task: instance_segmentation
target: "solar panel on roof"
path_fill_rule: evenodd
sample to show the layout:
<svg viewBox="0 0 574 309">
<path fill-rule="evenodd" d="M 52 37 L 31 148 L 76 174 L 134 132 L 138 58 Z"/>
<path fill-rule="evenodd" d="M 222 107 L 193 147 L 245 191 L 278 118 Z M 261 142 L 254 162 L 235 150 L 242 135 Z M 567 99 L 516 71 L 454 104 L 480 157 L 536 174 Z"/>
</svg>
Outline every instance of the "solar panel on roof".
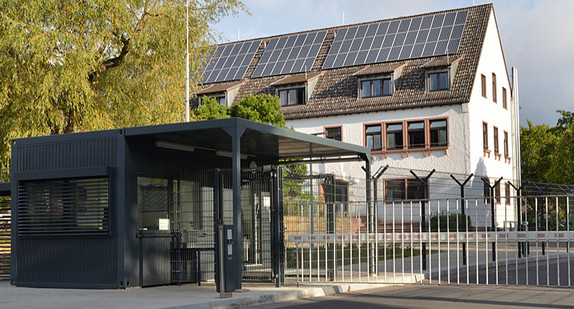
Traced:
<svg viewBox="0 0 574 309">
<path fill-rule="evenodd" d="M 326 35 L 327 31 L 314 32 L 298 34 L 285 37 L 275 38 L 271 39 L 268 44 L 252 75 L 253 78 L 302 72 L 311 70 L 313 64 Z"/>
<path fill-rule="evenodd" d="M 339 29 L 336 34 L 322 68 L 326 69 L 382 62 L 388 62 L 406 59 L 435 56 L 456 53 L 458 49 L 468 14 L 468 10 L 444 13 L 384 22 L 374 24 L 348 27 Z"/>
<path fill-rule="evenodd" d="M 237 80 L 243 78 L 261 42 L 261 40 L 246 42 L 217 46 L 212 56 L 208 62 L 202 73 L 203 79 L 203 83 L 210 83 Z"/>
</svg>

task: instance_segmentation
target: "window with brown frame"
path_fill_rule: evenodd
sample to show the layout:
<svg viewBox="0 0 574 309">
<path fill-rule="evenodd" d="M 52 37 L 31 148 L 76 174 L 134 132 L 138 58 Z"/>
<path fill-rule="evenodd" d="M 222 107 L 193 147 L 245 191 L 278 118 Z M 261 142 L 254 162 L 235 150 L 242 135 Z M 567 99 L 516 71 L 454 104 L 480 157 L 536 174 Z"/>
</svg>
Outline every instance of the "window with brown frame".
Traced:
<svg viewBox="0 0 574 309">
<path fill-rule="evenodd" d="M 408 149 L 419 148 L 425 148 L 425 125 L 424 121 L 417 121 L 415 122 L 408 122 L 407 128 L 408 130 Z"/>
<path fill-rule="evenodd" d="M 386 124 L 386 149 L 388 150 L 401 149 L 403 148 L 403 124 L 401 123 L 389 123 L 391 124 Z"/>
<path fill-rule="evenodd" d="M 508 132 L 504 131 L 503 136 L 504 151 L 504 155 L 507 159 L 509 156 L 509 145 L 508 136 Z"/>
<path fill-rule="evenodd" d="M 385 201 L 390 202 L 394 201 L 409 200 L 423 200 L 428 198 L 428 190 L 424 190 L 425 188 L 423 184 L 416 179 L 408 178 L 406 179 L 389 179 L 384 181 L 385 189 Z"/>
<path fill-rule="evenodd" d="M 492 73 L 492 90 L 493 102 L 497 103 L 497 87 L 496 74 L 494 73 Z"/>
<path fill-rule="evenodd" d="M 499 154 L 499 134 L 498 129 L 499 128 L 495 127 L 493 129 L 494 140 L 493 138 L 494 148 L 494 152 L 495 154 Z"/>
<path fill-rule="evenodd" d="M 446 118 L 429 120 L 425 119 L 410 121 L 394 122 L 379 124 L 371 124 L 365 125 L 365 146 L 373 150 L 384 150 L 389 151 L 409 149 L 408 150 L 428 149 L 448 147 L 448 123 Z"/>
<path fill-rule="evenodd" d="M 481 75 L 481 87 L 482 95 L 485 99 L 487 97 L 486 90 L 486 76 L 482 74 Z"/>
<path fill-rule="evenodd" d="M 448 90 L 449 88 L 448 77 L 448 73 L 447 71 L 444 71 L 440 72 L 432 72 L 427 74 L 427 78 L 428 90 L 429 92 L 440 91 Z"/>
<path fill-rule="evenodd" d="M 491 193 L 489 184 L 490 184 L 488 179 L 485 180 L 487 181 L 483 181 L 483 190 L 484 202 L 488 204 L 489 202 L 490 204 Z"/>
<path fill-rule="evenodd" d="M 507 103 L 507 92 L 506 88 L 502 87 L 502 96 L 503 104 L 503 108 L 507 109 L 508 108 Z"/>
<path fill-rule="evenodd" d="M 280 89 L 278 92 L 280 100 L 280 105 L 283 106 L 304 105 L 306 103 L 305 100 L 305 88 L 299 87 L 298 88 L 284 89 Z"/>
<path fill-rule="evenodd" d="M 483 148 L 484 150 L 488 150 L 488 124 L 485 122 L 483 122 Z"/>
<path fill-rule="evenodd" d="M 365 98 L 385 96 L 392 96 L 391 78 L 380 78 L 378 79 L 361 80 L 361 98 Z"/>
<path fill-rule="evenodd" d="M 510 205 L 511 195 L 510 185 L 507 181 L 505 184 L 505 203 L 506 205 Z"/>
<path fill-rule="evenodd" d="M 382 150 L 382 146 L 381 125 L 379 124 L 375 125 L 369 125 L 365 126 L 366 146 L 367 147 L 372 150 Z"/>
<path fill-rule="evenodd" d="M 335 140 L 342 141 L 342 129 L 339 125 L 338 127 L 327 127 L 323 130 L 325 130 L 325 137 L 329 139 L 333 139 Z"/>
<path fill-rule="evenodd" d="M 495 187 L 494 190 L 496 202 L 498 204 L 502 203 L 501 202 L 501 187 L 500 182 L 498 182 Z"/>
<path fill-rule="evenodd" d="M 440 119 L 438 120 L 430 120 L 430 146 L 433 147 L 447 146 L 448 142 L 447 129 L 447 123 L 446 119 Z"/>
</svg>

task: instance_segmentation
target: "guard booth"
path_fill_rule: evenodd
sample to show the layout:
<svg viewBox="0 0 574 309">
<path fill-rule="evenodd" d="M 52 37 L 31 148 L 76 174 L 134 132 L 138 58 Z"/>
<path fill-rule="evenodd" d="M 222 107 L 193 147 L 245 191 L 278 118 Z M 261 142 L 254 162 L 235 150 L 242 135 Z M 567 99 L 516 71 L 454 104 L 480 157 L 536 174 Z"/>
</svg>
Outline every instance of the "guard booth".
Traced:
<svg viewBox="0 0 574 309">
<path fill-rule="evenodd" d="M 12 141 L 11 201 L 12 229 L 11 284 L 18 286 L 77 288 L 121 288 L 185 283 L 213 279 L 220 262 L 215 259 L 215 225 L 231 226 L 230 259 L 224 261 L 232 273 L 227 275 L 234 289 L 240 289 L 243 280 L 274 280 L 278 285 L 283 275 L 282 163 L 286 160 L 316 158 L 323 160 L 365 160 L 369 168 L 370 152 L 367 148 L 236 118 L 19 139 Z"/>
</svg>

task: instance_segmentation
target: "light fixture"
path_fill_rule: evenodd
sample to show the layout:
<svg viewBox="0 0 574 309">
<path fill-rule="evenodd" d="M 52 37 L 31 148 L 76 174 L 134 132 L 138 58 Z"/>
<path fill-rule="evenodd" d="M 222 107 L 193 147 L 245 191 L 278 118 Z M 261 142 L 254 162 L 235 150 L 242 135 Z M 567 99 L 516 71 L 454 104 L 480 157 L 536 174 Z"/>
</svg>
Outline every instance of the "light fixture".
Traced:
<svg viewBox="0 0 574 309">
<path fill-rule="evenodd" d="M 154 142 L 156 146 L 162 148 L 177 150 L 185 151 L 190 152 L 194 152 L 196 147 L 189 145 L 176 143 L 165 141 L 158 140 Z"/>
<path fill-rule="evenodd" d="M 228 151 L 220 150 L 216 150 L 215 152 L 217 156 L 227 157 L 231 158 L 233 157 L 233 153 Z M 244 154 L 240 154 L 240 158 L 245 160 L 246 158 L 247 160 L 248 155 Z"/>
</svg>

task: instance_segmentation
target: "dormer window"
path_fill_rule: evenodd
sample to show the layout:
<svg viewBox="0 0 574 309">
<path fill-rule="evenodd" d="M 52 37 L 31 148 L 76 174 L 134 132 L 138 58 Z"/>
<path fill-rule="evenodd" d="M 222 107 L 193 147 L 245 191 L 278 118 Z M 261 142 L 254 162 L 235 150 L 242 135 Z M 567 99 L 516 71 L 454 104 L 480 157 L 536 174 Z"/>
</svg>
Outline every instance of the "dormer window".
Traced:
<svg viewBox="0 0 574 309">
<path fill-rule="evenodd" d="M 300 87 L 296 88 L 278 89 L 278 93 L 280 100 L 280 105 L 285 106 L 302 105 L 306 104 L 305 95 L 305 87 Z"/>
<path fill-rule="evenodd" d="M 385 78 L 367 79 L 361 80 L 361 98 L 365 98 L 385 96 L 392 96 L 392 84 L 390 76 Z"/>
<path fill-rule="evenodd" d="M 448 71 L 444 70 L 446 71 L 431 72 L 427 73 L 427 83 L 428 91 L 431 92 L 442 91 L 449 90 L 449 84 Z"/>
<path fill-rule="evenodd" d="M 311 73 L 304 73 L 292 75 L 288 75 L 270 84 L 275 88 L 276 94 L 280 99 L 280 105 L 283 107 L 303 105 L 307 103 L 311 96 L 318 80 L 323 74 L 322 72 L 315 72 Z"/>
</svg>

